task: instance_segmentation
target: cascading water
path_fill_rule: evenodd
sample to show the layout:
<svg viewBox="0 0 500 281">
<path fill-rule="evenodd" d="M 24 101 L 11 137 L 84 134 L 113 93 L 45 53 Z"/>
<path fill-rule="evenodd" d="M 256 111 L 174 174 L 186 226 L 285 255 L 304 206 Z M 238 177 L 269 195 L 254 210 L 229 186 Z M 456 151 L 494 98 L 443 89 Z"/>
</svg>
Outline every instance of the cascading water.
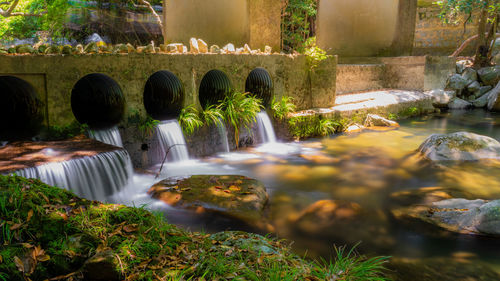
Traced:
<svg viewBox="0 0 500 281">
<path fill-rule="evenodd" d="M 181 128 L 177 120 L 166 120 L 168 121 L 163 121 L 157 126 L 156 131 L 156 135 L 158 136 L 159 144 L 159 159 L 163 159 L 165 156 L 169 148 L 171 149 L 168 153 L 167 158 L 170 162 L 176 162 L 189 160 L 189 156 L 184 136 Z"/>
<path fill-rule="evenodd" d="M 266 111 L 262 111 L 257 114 L 257 122 L 259 133 L 262 139 L 263 143 L 275 143 L 276 141 L 276 136 L 270 119 Z"/>
<path fill-rule="evenodd" d="M 113 127 L 109 129 L 99 130 L 88 130 L 88 133 L 89 137 L 98 141 L 108 144 L 119 147 L 123 147 L 123 145 L 120 133 L 116 125 Z"/>
<path fill-rule="evenodd" d="M 227 135 L 227 131 L 225 126 L 221 119 L 216 125 L 220 136 L 221 138 L 221 142 L 225 153 L 226 152 L 230 152 L 230 149 L 228 140 Z"/>
<path fill-rule="evenodd" d="M 79 158 L 61 162 L 57 162 L 24 169 L 14 172 L 18 175 L 28 178 L 36 178 L 48 184 L 64 188 L 73 192 L 79 196 L 93 200 L 103 200 L 127 185 L 133 174 L 133 170 L 131 160 L 128 153 L 124 150 L 116 150 L 114 151 L 100 153 L 94 156 Z"/>
</svg>

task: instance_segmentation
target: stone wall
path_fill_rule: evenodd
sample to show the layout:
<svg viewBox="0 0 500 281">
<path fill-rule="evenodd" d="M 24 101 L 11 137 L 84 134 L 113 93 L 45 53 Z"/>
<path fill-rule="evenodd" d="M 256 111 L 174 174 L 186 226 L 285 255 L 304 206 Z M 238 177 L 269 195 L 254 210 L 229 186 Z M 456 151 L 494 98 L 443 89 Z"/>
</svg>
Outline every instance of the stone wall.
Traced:
<svg viewBox="0 0 500 281">
<path fill-rule="evenodd" d="M 228 43 L 232 43 L 238 46 L 243 46 L 246 42 L 254 49 L 260 49 L 264 50 L 265 45 L 270 45 L 275 51 L 280 49 L 281 5 L 280 1 L 258 0 L 165 0 L 167 3 L 165 27 L 167 35 L 167 42 L 173 43 L 177 42 L 188 44 L 190 37 L 200 38 L 204 40 L 210 45 L 216 44 L 222 47 Z"/>
<path fill-rule="evenodd" d="M 15 75 L 25 79 L 35 87 L 45 101 L 47 108 L 47 123 L 51 125 L 63 125 L 71 123 L 74 119 L 70 103 L 71 90 L 76 82 L 85 75 L 92 73 L 103 73 L 114 79 L 121 87 L 126 99 L 128 108 L 136 110 L 145 116 L 145 110 L 143 104 L 143 92 L 145 84 L 150 75 L 159 70 L 168 70 L 177 75 L 184 85 L 186 96 L 184 102 L 185 106 L 191 104 L 199 105 L 198 96 L 199 85 L 203 77 L 209 70 L 216 69 L 224 71 L 232 82 L 234 88 L 239 91 L 244 91 L 246 79 L 250 71 L 258 67 L 263 67 L 269 72 L 273 80 L 275 96 L 280 97 L 286 95 L 293 97 L 299 109 L 306 109 L 316 106 L 328 107 L 334 105 L 335 93 L 336 57 L 332 57 L 319 66 L 314 72 L 310 73 L 305 56 L 263 55 L 226 55 L 204 54 L 195 55 L 187 54 L 180 55 L 164 54 L 101 54 L 97 55 L 46 55 L 42 56 L 24 55 L 0 55 L 0 75 Z"/>
<path fill-rule="evenodd" d="M 474 35 L 477 30 L 477 22 L 478 18 L 474 15 L 472 17 L 472 22 L 467 24 L 464 35 L 464 27 L 463 23 L 466 17 L 462 17 L 458 24 L 445 24 L 439 17 L 440 9 L 437 5 L 433 4 L 434 0 L 420 0 L 418 3 L 413 53 L 413 55 L 431 54 L 434 55 L 449 55 L 466 39 Z M 471 44 L 462 54 L 472 54 L 474 44 Z"/>
</svg>

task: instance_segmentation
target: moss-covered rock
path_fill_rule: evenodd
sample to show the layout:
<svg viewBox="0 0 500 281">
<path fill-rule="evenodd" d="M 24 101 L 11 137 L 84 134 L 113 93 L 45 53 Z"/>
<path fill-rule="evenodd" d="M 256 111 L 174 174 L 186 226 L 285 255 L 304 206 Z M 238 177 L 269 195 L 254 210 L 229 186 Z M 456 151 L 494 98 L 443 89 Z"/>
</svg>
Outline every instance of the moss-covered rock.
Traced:
<svg viewBox="0 0 500 281">
<path fill-rule="evenodd" d="M 171 179 L 164 180 L 154 185 L 149 191 L 152 196 L 170 205 L 184 208 L 193 209 L 202 208 L 210 211 L 223 213 L 223 214 L 247 221 L 253 222 L 262 218 L 262 213 L 267 202 L 268 196 L 264 185 L 258 181 L 243 176 L 231 175 L 222 176 L 214 175 L 196 175 L 188 178 L 179 180 Z"/>
</svg>

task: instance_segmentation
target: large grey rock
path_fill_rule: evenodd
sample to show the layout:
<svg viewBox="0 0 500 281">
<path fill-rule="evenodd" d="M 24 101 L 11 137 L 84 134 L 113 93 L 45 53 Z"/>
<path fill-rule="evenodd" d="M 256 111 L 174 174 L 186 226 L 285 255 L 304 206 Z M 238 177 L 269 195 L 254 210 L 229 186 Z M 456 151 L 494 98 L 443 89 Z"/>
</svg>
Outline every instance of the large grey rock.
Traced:
<svg viewBox="0 0 500 281">
<path fill-rule="evenodd" d="M 467 132 L 455 132 L 457 133 L 445 134 L 434 134 L 428 137 L 420 146 L 418 150 L 424 157 L 433 161 L 474 161 L 482 159 L 500 159 L 500 143 L 496 140 L 489 137 Z"/>
<path fill-rule="evenodd" d="M 481 96 L 488 92 L 492 89 L 493 89 L 493 87 L 488 85 L 486 86 L 481 86 L 480 89 L 479 95 Z M 479 97 L 478 95 L 477 97 Z"/>
<path fill-rule="evenodd" d="M 456 97 L 456 92 L 454 91 L 447 91 L 440 89 L 437 89 L 425 92 L 425 94 L 432 96 L 433 102 L 433 106 L 438 107 L 447 107 L 451 100 Z"/>
<path fill-rule="evenodd" d="M 466 109 L 472 106 L 473 105 L 469 102 L 464 100 L 457 97 L 456 97 L 451 100 L 452 101 L 448 104 L 448 108 L 451 109 Z"/>
<path fill-rule="evenodd" d="M 399 125 L 397 122 L 389 120 L 378 115 L 372 114 L 368 114 L 365 120 L 364 125 L 366 127 L 375 127 L 373 126 L 380 127 L 399 127 Z"/>
<path fill-rule="evenodd" d="M 490 91 L 486 94 L 484 95 L 488 95 L 488 109 L 494 111 L 499 111 L 500 109 L 500 101 L 498 98 L 498 97 L 500 93 L 500 82 L 498 82 L 498 84 Z"/>
<path fill-rule="evenodd" d="M 489 99 L 489 94 L 483 94 L 483 95 L 474 100 L 472 103 L 476 108 L 482 108 L 487 106 Z"/>
<path fill-rule="evenodd" d="M 477 81 L 473 81 L 472 83 L 467 86 L 468 91 L 474 93 L 479 92 L 481 87 L 480 83 Z"/>
<path fill-rule="evenodd" d="M 488 85 L 493 86 L 497 84 L 500 80 L 500 66 L 494 66 L 490 67 L 480 68 L 477 72 L 481 81 L 483 82 L 483 85 Z"/>
<path fill-rule="evenodd" d="M 468 81 L 468 85 L 469 84 L 473 82 L 478 80 L 478 76 L 476 70 L 475 70 L 472 68 L 466 68 L 462 74 L 462 78 L 463 78 Z"/>
<path fill-rule="evenodd" d="M 424 205 L 415 205 L 405 208 L 392 210 L 396 218 L 410 218 L 422 221 L 439 227 L 449 231 L 464 234 L 469 234 L 495 236 L 500 236 L 500 200 L 489 201 L 480 199 L 470 200 L 459 198 L 448 199 Z"/>
<path fill-rule="evenodd" d="M 456 71 L 458 74 L 462 74 L 466 68 L 467 61 L 463 60 L 456 62 Z"/>
<path fill-rule="evenodd" d="M 454 90 L 461 90 L 465 88 L 469 83 L 469 81 L 458 74 L 453 74 L 448 78 L 447 87 Z"/>
</svg>

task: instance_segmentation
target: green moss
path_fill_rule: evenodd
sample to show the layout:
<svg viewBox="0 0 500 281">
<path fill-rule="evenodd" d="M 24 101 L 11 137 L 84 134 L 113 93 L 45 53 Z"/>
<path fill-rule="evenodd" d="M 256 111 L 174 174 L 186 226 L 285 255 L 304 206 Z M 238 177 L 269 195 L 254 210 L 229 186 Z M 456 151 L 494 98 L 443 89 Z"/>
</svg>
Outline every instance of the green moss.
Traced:
<svg viewBox="0 0 500 281">
<path fill-rule="evenodd" d="M 84 262 L 98 254 L 111 251 L 112 257 L 116 256 L 120 263 L 114 268 L 121 274 L 120 278 L 130 280 L 152 280 L 160 278 L 167 280 L 213 280 L 217 279 L 246 280 L 279 280 L 283 276 L 288 276 L 294 280 L 305 280 L 314 276 L 327 276 L 330 269 L 326 266 L 302 259 L 291 253 L 287 242 L 270 239 L 258 235 L 241 232 L 228 232 L 212 235 L 187 232 L 165 222 L 162 214 L 154 214 L 144 209 L 102 203 L 79 198 L 67 191 L 46 185 L 38 180 L 28 179 L 16 176 L 0 176 L 0 224 L 2 228 L 0 255 L 0 280 L 25 280 L 26 276 L 33 280 L 44 280 L 72 273 L 81 269 Z M 31 261 L 30 266 L 24 268 L 24 277 L 19 268 L 19 261 L 27 264 L 36 252 L 40 254 L 35 262 Z M 369 271 L 372 277 L 362 280 L 383 280 L 379 268 Z M 343 270 L 343 280 L 350 280 L 348 271 Z M 360 257 L 355 263 L 362 266 L 364 257 Z M 77 281 L 79 275 L 74 275 Z M 339 265 L 346 266 L 339 261 Z"/>
</svg>

